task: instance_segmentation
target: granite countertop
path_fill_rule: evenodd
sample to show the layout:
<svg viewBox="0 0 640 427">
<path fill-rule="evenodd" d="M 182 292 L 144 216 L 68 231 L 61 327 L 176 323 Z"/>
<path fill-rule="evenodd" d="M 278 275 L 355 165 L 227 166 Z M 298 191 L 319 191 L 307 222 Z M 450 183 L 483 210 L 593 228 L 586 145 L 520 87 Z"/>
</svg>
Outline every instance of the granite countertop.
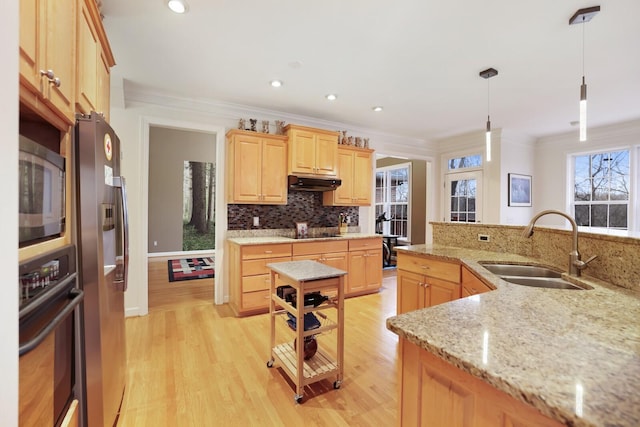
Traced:
<svg viewBox="0 0 640 427">
<path fill-rule="evenodd" d="M 537 263 L 532 259 L 518 255 L 431 245 L 417 245 L 397 248 L 413 255 L 426 256 L 447 260 L 458 260 L 493 286 L 496 290 L 392 317 L 387 320 L 387 329 L 516 398 L 535 407 L 548 416 L 571 426 L 640 426 L 640 294 L 584 276 L 579 281 L 562 275 L 566 279 L 593 289 L 587 290 L 564 290 L 527 287 L 505 282 L 482 267 L 478 261 L 497 261 L 515 263 Z"/>
<path fill-rule="evenodd" d="M 304 260 L 300 261 L 292 261 L 267 264 L 267 267 L 274 271 L 297 281 L 302 282 L 339 277 L 347 274 L 347 272 L 333 267 L 328 266 L 318 262 L 310 260 Z"/>
<path fill-rule="evenodd" d="M 319 241 L 336 240 L 363 239 L 368 238 L 383 237 L 379 234 L 357 233 L 345 233 L 347 234 L 332 236 L 326 236 L 312 237 L 301 239 L 297 239 L 293 237 L 275 236 L 258 236 L 238 237 L 228 238 L 227 241 L 240 245 L 252 245 L 276 243 L 284 243 L 307 242 Z"/>
</svg>

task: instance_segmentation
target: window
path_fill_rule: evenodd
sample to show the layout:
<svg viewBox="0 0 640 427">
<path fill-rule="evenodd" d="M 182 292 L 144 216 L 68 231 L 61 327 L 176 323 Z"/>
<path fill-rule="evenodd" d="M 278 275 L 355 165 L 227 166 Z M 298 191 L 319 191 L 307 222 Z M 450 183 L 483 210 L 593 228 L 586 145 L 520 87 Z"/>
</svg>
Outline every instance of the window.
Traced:
<svg viewBox="0 0 640 427">
<path fill-rule="evenodd" d="M 471 168 L 478 168 L 482 167 L 482 155 L 476 154 L 477 155 L 465 156 L 456 158 L 452 158 L 448 160 L 448 169 L 453 170 Z"/>
<path fill-rule="evenodd" d="M 481 191 L 482 174 L 480 170 L 474 172 L 470 172 L 447 174 L 445 178 L 445 196 L 448 201 L 446 209 L 446 214 L 445 221 L 456 222 L 464 222 L 471 223 L 480 222 L 481 218 L 480 206 L 478 202 Z"/>
<path fill-rule="evenodd" d="M 471 155 L 452 158 L 447 160 L 447 169 L 451 172 L 445 175 L 445 193 L 444 197 L 445 205 L 445 221 L 454 222 L 463 222 L 470 223 L 481 222 L 481 216 L 482 165 L 482 154 Z"/>
<path fill-rule="evenodd" d="M 574 192 L 572 204 L 575 219 L 579 226 L 604 228 L 618 230 L 628 230 L 629 226 L 630 168 L 630 150 L 621 150 L 579 155 L 573 156 L 574 182 Z"/>
<path fill-rule="evenodd" d="M 376 226 L 376 232 L 387 235 L 398 235 L 400 239 L 407 239 L 409 231 L 409 218 L 410 180 L 410 164 L 404 164 L 390 167 L 377 169 L 376 174 L 376 200 L 375 204 Z"/>
</svg>

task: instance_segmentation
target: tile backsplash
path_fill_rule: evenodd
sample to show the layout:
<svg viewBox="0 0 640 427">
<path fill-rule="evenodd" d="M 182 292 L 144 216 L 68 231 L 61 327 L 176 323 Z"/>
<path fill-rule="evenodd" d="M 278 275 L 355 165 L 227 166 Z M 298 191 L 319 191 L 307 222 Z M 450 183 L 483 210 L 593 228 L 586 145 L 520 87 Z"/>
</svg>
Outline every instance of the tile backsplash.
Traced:
<svg viewBox="0 0 640 427">
<path fill-rule="evenodd" d="M 228 230 L 288 229 L 294 229 L 297 222 L 306 222 L 310 228 L 327 227 L 338 227 L 338 214 L 343 212 L 350 216 L 350 226 L 357 226 L 359 222 L 359 207 L 335 207 L 322 205 L 322 192 L 291 191 L 288 195 L 286 205 L 265 205 L 231 204 L 227 205 L 228 217 Z M 259 217 L 260 224 L 257 228 L 253 226 L 253 217 Z"/>
</svg>

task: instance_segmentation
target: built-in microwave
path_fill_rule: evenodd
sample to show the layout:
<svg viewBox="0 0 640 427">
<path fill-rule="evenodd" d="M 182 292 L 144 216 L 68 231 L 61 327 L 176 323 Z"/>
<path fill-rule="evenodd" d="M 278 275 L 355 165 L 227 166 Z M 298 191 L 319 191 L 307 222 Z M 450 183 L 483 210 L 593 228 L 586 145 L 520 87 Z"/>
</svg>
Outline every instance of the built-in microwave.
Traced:
<svg viewBox="0 0 640 427">
<path fill-rule="evenodd" d="M 19 242 L 20 247 L 59 236 L 64 232 L 66 219 L 65 210 L 65 159 L 59 154 L 20 134 L 19 141 Z"/>
</svg>

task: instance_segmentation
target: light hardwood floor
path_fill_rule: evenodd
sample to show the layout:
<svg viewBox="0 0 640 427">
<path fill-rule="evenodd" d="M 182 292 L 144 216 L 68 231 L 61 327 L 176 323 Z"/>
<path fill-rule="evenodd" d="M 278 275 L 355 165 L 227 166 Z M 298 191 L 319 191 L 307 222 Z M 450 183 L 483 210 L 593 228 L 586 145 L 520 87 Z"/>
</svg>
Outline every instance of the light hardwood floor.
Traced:
<svg viewBox="0 0 640 427">
<path fill-rule="evenodd" d="M 268 314 L 239 318 L 234 317 L 227 305 L 213 306 L 213 284 L 211 279 L 168 283 L 166 261 L 149 263 L 149 316 L 127 318 L 128 379 L 119 426 L 394 426 L 397 419 L 397 336 L 386 329 L 385 320 L 396 312 L 396 283 L 394 270 L 386 270 L 382 291 L 373 295 L 347 299 L 345 303 L 345 355 L 344 380 L 339 390 L 333 390 L 332 381 L 325 380 L 306 387 L 302 405 L 294 402 L 294 388 L 277 364 L 271 370 L 265 365 L 270 355 L 269 331 L 270 325 Z M 323 346 L 331 344 L 320 337 L 318 343 Z M 282 333 L 292 335 L 282 327 Z"/>
</svg>

